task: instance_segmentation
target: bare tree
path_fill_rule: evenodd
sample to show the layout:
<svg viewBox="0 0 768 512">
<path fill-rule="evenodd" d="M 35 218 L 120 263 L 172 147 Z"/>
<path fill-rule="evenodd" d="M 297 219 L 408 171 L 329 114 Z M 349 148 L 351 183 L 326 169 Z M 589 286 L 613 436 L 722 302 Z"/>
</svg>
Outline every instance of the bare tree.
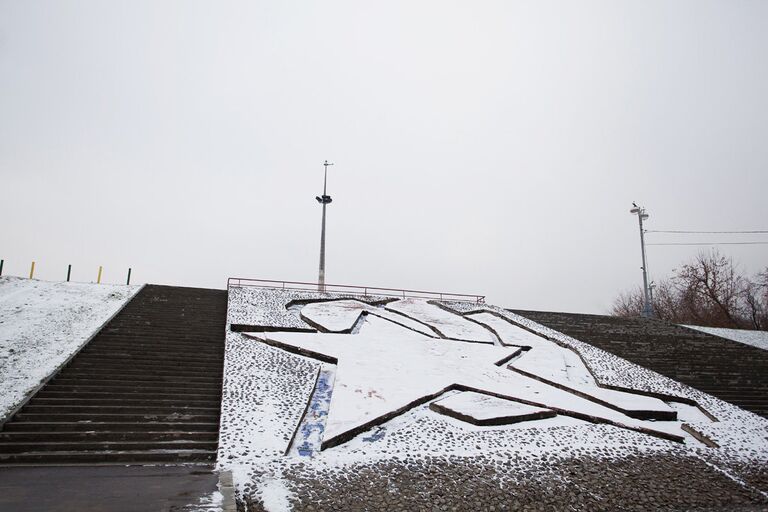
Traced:
<svg viewBox="0 0 768 512">
<path fill-rule="evenodd" d="M 671 280 L 665 279 L 660 281 L 655 285 L 654 289 L 652 305 L 654 311 L 657 317 L 664 320 L 675 322 L 681 315 L 677 291 L 674 284 Z"/>
<path fill-rule="evenodd" d="M 745 315 L 751 323 L 752 329 L 764 330 L 768 329 L 768 268 L 757 276 L 755 280 L 747 283 L 744 293 Z"/>
<path fill-rule="evenodd" d="M 628 317 L 639 316 L 643 308 L 643 292 L 642 288 L 638 287 L 629 291 L 621 293 L 614 301 L 611 310 L 611 315 L 623 317 Z"/>
<path fill-rule="evenodd" d="M 677 321 L 679 314 L 678 300 L 675 287 L 670 280 L 663 280 L 654 284 L 654 289 L 652 301 L 652 308 L 656 316 L 661 319 L 671 321 Z M 642 288 L 638 286 L 629 291 L 622 293 L 615 299 L 611 309 L 611 314 L 615 316 L 629 317 L 640 316 L 644 305 L 644 294 Z"/>
<path fill-rule="evenodd" d="M 694 260 L 675 271 L 671 278 L 659 281 L 654 289 L 652 306 L 657 317 L 672 322 L 721 327 L 759 329 L 768 329 L 768 268 L 751 280 L 741 274 L 732 260 L 722 255 L 716 250 L 700 253 Z M 622 294 L 614 301 L 611 314 L 618 316 L 639 316 L 643 308 L 643 293 L 639 287 Z"/>
<path fill-rule="evenodd" d="M 682 305 L 684 309 L 684 315 L 712 326 L 719 327 L 739 327 L 739 319 L 740 299 L 745 287 L 745 280 L 738 272 L 731 259 L 721 255 L 716 249 L 706 252 L 701 252 L 692 263 L 684 265 L 672 279 L 681 294 Z"/>
</svg>

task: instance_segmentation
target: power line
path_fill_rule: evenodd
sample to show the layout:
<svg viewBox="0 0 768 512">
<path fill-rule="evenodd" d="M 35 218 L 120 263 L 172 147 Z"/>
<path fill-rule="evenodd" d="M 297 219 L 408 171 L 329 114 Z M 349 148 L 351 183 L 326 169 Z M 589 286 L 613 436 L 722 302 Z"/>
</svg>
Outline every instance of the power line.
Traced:
<svg viewBox="0 0 768 512">
<path fill-rule="evenodd" d="M 698 231 L 676 230 L 647 230 L 646 233 L 663 233 L 686 234 L 768 234 L 768 230 L 751 230 L 729 231 Z"/>
<path fill-rule="evenodd" d="M 719 245 L 768 245 L 768 241 L 750 241 L 746 242 L 718 242 L 676 243 L 648 243 L 645 245 L 652 246 L 696 246 Z"/>
</svg>

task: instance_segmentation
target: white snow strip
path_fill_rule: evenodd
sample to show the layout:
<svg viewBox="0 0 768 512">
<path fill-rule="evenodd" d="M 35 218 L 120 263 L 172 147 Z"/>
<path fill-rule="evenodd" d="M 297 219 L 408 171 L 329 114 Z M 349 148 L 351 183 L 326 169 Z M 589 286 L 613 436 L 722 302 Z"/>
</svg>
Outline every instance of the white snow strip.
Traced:
<svg viewBox="0 0 768 512">
<path fill-rule="evenodd" d="M 487 305 L 481 307 L 460 303 L 449 303 L 450 307 L 459 311 L 475 311 L 479 309 L 489 310 L 512 320 L 577 351 L 587 362 L 592 371 L 602 384 L 611 385 L 659 393 L 691 399 L 719 420 L 713 423 L 708 419 L 704 422 L 688 423 L 698 431 L 715 441 L 730 457 L 747 461 L 768 461 L 768 420 L 724 401 L 595 347 L 531 320 L 499 307 Z"/>
<path fill-rule="evenodd" d="M 357 300 L 339 300 L 326 302 L 310 303 L 300 308 L 301 316 L 321 326 L 330 332 L 342 332 L 352 330 L 360 315 L 364 312 L 387 319 L 429 336 L 435 336 L 434 332 L 425 325 L 415 321 L 405 316 L 391 312 L 382 307 L 373 306 Z"/>
<path fill-rule="evenodd" d="M 301 315 L 313 322 L 320 325 L 330 332 L 339 332 L 351 330 L 363 311 L 367 310 L 368 305 L 359 301 L 353 300 L 341 300 L 337 301 L 313 303 L 306 305 L 301 308 Z"/>
<path fill-rule="evenodd" d="M 501 338 L 501 342 L 506 345 L 523 346 L 528 346 L 534 348 L 541 348 L 548 349 L 552 344 L 552 342 L 517 326 L 504 319 L 487 312 L 480 312 L 466 315 L 493 328 Z"/>
<path fill-rule="evenodd" d="M 535 407 L 520 403 L 474 392 L 460 392 L 437 401 L 434 403 L 461 414 L 480 420 L 486 420 L 505 417 L 523 416 L 547 411 L 547 409 Z"/>
<path fill-rule="evenodd" d="M 762 331 L 735 329 L 721 328 L 687 325 L 682 325 L 684 327 L 717 336 L 734 341 L 759 348 L 764 350 L 768 350 L 768 331 Z"/>
<path fill-rule="evenodd" d="M 505 344 L 523 344 L 533 347 L 511 363 L 513 367 L 555 383 L 584 393 L 627 411 L 658 411 L 669 414 L 674 410 L 657 398 L 611 390 L 598 386 L 592 374 L 575 351 L 561 346 L 540 336 L 534 334 L 490 313 L 479 313 L 470 316 L 493 327 Z"/>
<path fill-rule="evenodd" d="M 492 333 L 485 328 L 460 316 L 444 310 L 424 300 L 418 299 L 404 299 L 388 303 L 385 308 L 405 314 L 437 328 L 446 338 L 494 343 L 496 340 Z"/>
</svg>

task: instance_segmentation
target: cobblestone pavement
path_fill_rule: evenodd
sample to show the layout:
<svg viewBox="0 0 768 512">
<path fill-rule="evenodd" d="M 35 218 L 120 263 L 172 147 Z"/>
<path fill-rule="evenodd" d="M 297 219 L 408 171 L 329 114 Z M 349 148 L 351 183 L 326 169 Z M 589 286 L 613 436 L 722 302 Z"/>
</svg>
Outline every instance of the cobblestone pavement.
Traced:
<svg viewBox="0 0 768 512">
<path fill-rule="evenodd" d="M 309 512 L 346 510 L 357 511 L 548 511 L 558 510 L 585 511 L 644 511 L 653 510 L 676 511 L 768 511 L 768 498 L 752 485 L 765 485 L 766 468 L 755 468 L 748 484 L 741 484 L 696 456 L 665 455 L 642 455 L 613 460 L 602 460 L 590 457 L 569 460 L 505 461 L 451 457 L 447 459 L 409 459 L 335 469 L 321 470 L 309 465 L 286 468 L 284 475 L 285 482 L 295 494 L 292 504 L 295 510 Z M 252 512 L 264 510 L 255 496 L 241 508 Z"/>
</svg>

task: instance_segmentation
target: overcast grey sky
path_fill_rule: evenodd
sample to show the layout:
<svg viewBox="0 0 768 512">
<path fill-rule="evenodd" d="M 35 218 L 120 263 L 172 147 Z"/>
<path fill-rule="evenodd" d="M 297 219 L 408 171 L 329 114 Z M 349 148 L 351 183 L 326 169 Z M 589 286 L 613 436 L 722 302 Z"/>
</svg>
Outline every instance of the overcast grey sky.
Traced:
<svg viewBox="0 0 768 512">
<path fill-rule="evenodd" d="M 768 3 L 764 1 L 437 1 L 209 2 L 1 0 L 0 19 L 0 257 L 6 260 L 4 274 L 26 275 L 34 259 L 41 279 L 63 279 L 71 262 L 74 280 L 95 281 L 98 265 L 104 265 L 106 282 L 122 282 L 130 265 L 136 282 L 224 287 L 228 276 L 316 281 L 318 255 L 323 159 L 335 162 L 329 174 L 327 282 L 400 287 L 487 294 L 490 302 L 518 308 L 605 312 L 617 293 L 641 282 L 638 227 L 628 210 L 635 200 L 651 212 L 648 229 L 768 229 Z M 649 267 L 657 278 L 697 252 L 697 247 L 650 247 Z M 768 265 L 768 245 L 721 247 L 750 273 Z M 682 237 L 654 235 L 652 241 L 683 241 Z"/>
</svg>

